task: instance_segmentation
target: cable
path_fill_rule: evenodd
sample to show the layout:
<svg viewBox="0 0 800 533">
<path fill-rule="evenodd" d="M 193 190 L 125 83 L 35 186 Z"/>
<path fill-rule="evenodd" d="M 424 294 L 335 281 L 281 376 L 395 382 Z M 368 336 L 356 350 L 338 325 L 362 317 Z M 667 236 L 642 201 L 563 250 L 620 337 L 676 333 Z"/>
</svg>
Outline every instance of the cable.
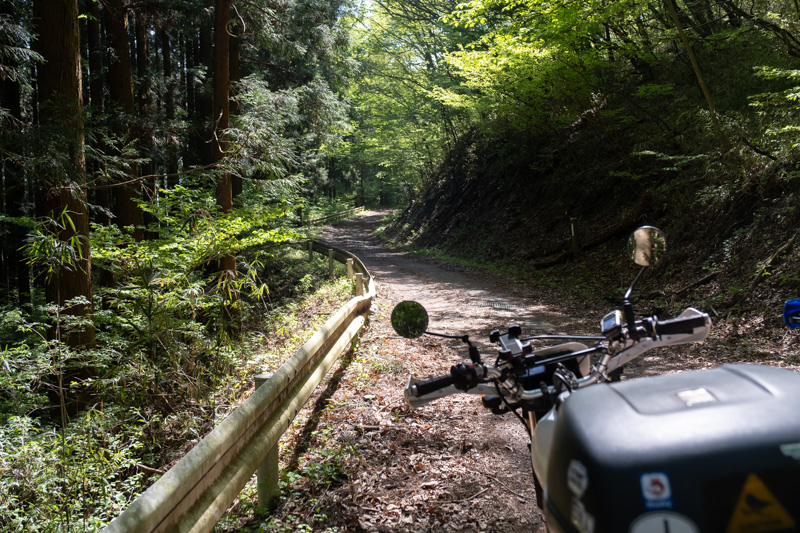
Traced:
<svg viewBox="0 0 800 533">
<path fill-rule="evenodd" d="M 494 382 L 498 395 L 506 406 L 508 410 L 514 414 L 520 421 L 528 432 L 530 433 L 530 429 L 528 424 L 526 420 L 513 408 L 502 393 L 500 389 L 499 383 L 496 381 Z"/>
</svg>

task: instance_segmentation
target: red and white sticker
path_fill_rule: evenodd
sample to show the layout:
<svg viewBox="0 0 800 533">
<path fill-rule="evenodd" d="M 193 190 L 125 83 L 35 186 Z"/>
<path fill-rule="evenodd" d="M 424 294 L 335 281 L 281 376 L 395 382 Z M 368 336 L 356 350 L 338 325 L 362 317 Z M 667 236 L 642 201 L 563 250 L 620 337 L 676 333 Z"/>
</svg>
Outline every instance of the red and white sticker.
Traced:
<svg viewBox="0 0 800 533">
<path fill-rule="evenodd" d="M 663 472 L 651 472 L 641 474 L 640 479 L 640 483 L 645 506 L 647 509 L 665 509 L 672 508 L 672 491 L 668 475 Z"/>
</svg>

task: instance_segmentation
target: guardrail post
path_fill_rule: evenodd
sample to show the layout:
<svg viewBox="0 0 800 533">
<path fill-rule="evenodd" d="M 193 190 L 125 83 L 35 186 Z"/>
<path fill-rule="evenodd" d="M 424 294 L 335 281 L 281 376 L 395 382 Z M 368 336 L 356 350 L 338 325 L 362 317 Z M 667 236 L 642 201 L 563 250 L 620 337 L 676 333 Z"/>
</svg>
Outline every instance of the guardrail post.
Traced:
<svg viewBox="0 0 800 533">
<path fill-rule="evenodd" d="M 580 242 L 579 238 L 577 234 L 577 230 L 576 226 L 577 218 L 570 218 L 571 242 L 572 248 L 573 258 L 577 258 L 580 252 Z"/>
<path fill-rule="evenodd" d="M 313 244 L 311 240 L 309 240 L 308 243 L 307 247 L 308 253 L 308 261 L 309 263 L 313 261 Z"/>
<path fill-rule="evenodd" d="M 363 296 L 364 292 L 364 288 L 363 275 L 362 273 L 355 273 L 355 288 L 357 296 Z"/>
<path fill-rule="evenodd" d="M 279 446 L 277 442 L 269 451 L 262 463 L 258 466 L 257 473 L 257 483 L 258 505 L 259 509 L 267 509 L 270 505 L 272 501 L 278 494 L 279 490 L 278 486 L 279 476 Z M 255 388 L 258 388 L 270 378 L 273 374 L 260 374 L 255 377 Z"/>
<path fill-rule="evenodd" d="M 347 258 L 347 273 L 348 279 L 352 280 L 353 278 L 354 273 L 353 266 L 353 259 L 351 258 Z"/>
<path fill-rule="evenodd" d="M 332 278 L 334 277 L 334 253 L 333 249 L 329 249 L 328 252 L 328 259 L 329 259 L 328 263 L 329 277 Z"/>
</svg>

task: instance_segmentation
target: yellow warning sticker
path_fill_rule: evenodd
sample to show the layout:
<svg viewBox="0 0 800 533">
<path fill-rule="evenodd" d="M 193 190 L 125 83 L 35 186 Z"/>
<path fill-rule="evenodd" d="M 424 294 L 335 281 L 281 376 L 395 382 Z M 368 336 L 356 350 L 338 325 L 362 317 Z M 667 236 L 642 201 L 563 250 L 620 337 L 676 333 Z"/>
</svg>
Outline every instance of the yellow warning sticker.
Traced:
<svg viewBox="0 0 800 533">
<path fill-rule="evenodd" d="M 757 475 L 751 473 L 746 480 L 735 509 L 727 529 L 727 533 L 764 533 L 794 529 L 796 524 L 794 518 L 789 514 Z"/>
</svg>

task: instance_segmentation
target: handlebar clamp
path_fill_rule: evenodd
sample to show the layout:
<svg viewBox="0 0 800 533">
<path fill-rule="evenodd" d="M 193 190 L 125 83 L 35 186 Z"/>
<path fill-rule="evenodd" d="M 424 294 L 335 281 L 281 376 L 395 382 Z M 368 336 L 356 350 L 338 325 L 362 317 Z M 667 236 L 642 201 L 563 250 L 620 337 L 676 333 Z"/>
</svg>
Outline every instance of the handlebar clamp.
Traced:
<svg viewBox="0 0 800 533">
<path fill-rule="evenodd" d="M 481 379 L 475 367 L 475 364 L 470 364 L 460 363 L 451 367 L 451 374 L 454 387 L 463 391 L 467 391 L 478 385 Z"/>
</svg>

